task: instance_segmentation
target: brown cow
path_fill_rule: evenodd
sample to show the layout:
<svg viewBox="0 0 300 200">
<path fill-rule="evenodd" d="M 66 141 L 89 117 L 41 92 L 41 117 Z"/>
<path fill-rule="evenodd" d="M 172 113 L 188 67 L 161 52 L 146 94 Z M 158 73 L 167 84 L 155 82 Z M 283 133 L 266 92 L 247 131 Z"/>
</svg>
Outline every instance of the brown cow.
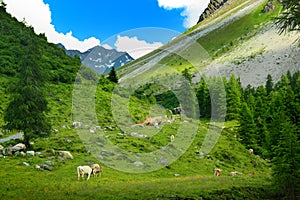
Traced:
<svg viewBox="0 0 300 200">
<path fill-rule="evenodd" d="M 214 176 L 220 176 L 221 174 L 221 170 L 217 168 L 215 168 L 214 171 Z"/>
<path fill-rule="evenodd" d="M 94 177 L 97 177 L 98 172 L 99 173 L 101 178 L 102 167 L 98 164 L 94 164 L 91 166 L 92 170 L 92 175 L 93 173 Z"/>
</svg>

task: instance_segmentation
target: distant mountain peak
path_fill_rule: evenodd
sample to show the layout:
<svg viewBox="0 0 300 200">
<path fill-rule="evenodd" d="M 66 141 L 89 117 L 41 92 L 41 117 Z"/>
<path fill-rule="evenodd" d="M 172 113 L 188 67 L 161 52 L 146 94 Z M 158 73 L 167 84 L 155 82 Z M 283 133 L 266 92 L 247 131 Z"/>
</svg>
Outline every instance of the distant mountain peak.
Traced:
<svg viewBox="0 0 300 200">
<path fill-rule="evenodd" d="M 74 57 L 76 54 L 80 57 L 82 64 L 86 65 L 100 74 L 106 73 L 109 72 L 112 67 L 117 68 L 118 68 L 134 60 L 127 52 L 120 52 L 114 49 L 107 49 L 99 45 L 92 48 L 84 52 L 81 52 L 77 50 L 68 50 L 61 44 L 57 44 L 60 48 L 64 49 L 69 56 Z"/>
<path fill-rule="evenodd" d="M 198 21 L 197 23 L 203 22 L 202 21 L 210 16 L 217 10 L 225 4 L 228 0 L 210 0 L 210 4 L 209 2 L 208 6 L 200 16 Z"/>
</svg>

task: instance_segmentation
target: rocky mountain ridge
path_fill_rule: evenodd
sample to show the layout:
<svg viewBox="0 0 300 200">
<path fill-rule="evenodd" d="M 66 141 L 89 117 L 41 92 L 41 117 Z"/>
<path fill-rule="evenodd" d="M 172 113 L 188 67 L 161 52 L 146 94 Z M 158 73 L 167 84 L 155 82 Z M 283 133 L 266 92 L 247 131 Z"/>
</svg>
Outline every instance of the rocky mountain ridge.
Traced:
<svg viewBox="0 0 300 200">
<path fill-rule="evenodd" d="M 197 23 L 203 22 L 202 21 L 210 16 L 217 10 L 225 4 L 228 0 L 210 0 L 210 4 L 209 2 L 208 6 L 200 16 L 198 21 Z"/>
<path fill-rule="evenodd" d="M 128 53 L 124 52 L 120 52 L 114 49 L 107 49 L 101 46 L 96 46 L 84 52 L 81 52 L 77 50 L 67 50 L 62 44 L 58 44 L 59 47 L 63 48 L 68 55 L 72 57 L 75 57 L 75 55 L 79 56 L 79 57 L 81 61 L 84 65 L 89 67 L 94 70 L 98 73 L 101 74 L 109 72 L 112 67 L 116 69 L 134 60 Z"/>
</svg>

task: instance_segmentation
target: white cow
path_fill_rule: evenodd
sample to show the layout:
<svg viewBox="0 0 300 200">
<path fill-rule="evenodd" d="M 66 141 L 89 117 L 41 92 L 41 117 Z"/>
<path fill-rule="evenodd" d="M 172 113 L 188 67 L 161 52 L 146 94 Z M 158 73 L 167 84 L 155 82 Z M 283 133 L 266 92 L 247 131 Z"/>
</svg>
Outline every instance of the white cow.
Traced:
<svg viewBox="0 0 300 200">
<path fill-rule="evenodd" d="M 249 151 L 249 153 L 253 154 L 254 152 L 255 151 L 251 148 L 247 151 Z"/>
<path fill-rule="evenodd" d="M 170 137 L 170 141 L 173 142 L 175 138 L 176 137 L 172 134 Z"/>
<path fill-rule="evenodd" d="M 88 175 L 87 179 L 88 181 L 92 172 L 92 168 L 88 166 L 78 166 L 77 169 L 78 177 L 77 175 L 79 181 L 80 179 L 80 175 L 84 180 L 84 175 L 86 174 Z"/>
<path fill-rule="evenodd" d="M 94 177 L 97 177 L 98 172 L 99 173 L 101 178 L 102 167 L 98 164 L 94 164 L 91 166 L 92 170 L 92 175 L 93 173 Z"/>
</svg>

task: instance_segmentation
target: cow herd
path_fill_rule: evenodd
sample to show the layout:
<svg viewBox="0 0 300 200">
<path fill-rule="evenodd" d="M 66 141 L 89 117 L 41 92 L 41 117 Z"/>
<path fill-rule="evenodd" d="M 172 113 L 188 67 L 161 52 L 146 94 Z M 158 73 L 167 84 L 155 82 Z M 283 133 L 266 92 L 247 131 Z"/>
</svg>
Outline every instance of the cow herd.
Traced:
<svg viewBox="0 0 300 200">
<path fill-rule="evenodd" d="M 81 177 L 83 180 L 84 178 L 84 176 L 87 175 L 87 180 L 89 180 L 92 173 L 94 177 L 97 177 L 99 173 L 101 177 L 102 169 L 102 167 L 98 164 L 94 164 L 91 166 L 86 166 L 88 165 L 82 166 L 78 166 L 77 169 L 77 177 L 79 181 Z"/>
</svg>

